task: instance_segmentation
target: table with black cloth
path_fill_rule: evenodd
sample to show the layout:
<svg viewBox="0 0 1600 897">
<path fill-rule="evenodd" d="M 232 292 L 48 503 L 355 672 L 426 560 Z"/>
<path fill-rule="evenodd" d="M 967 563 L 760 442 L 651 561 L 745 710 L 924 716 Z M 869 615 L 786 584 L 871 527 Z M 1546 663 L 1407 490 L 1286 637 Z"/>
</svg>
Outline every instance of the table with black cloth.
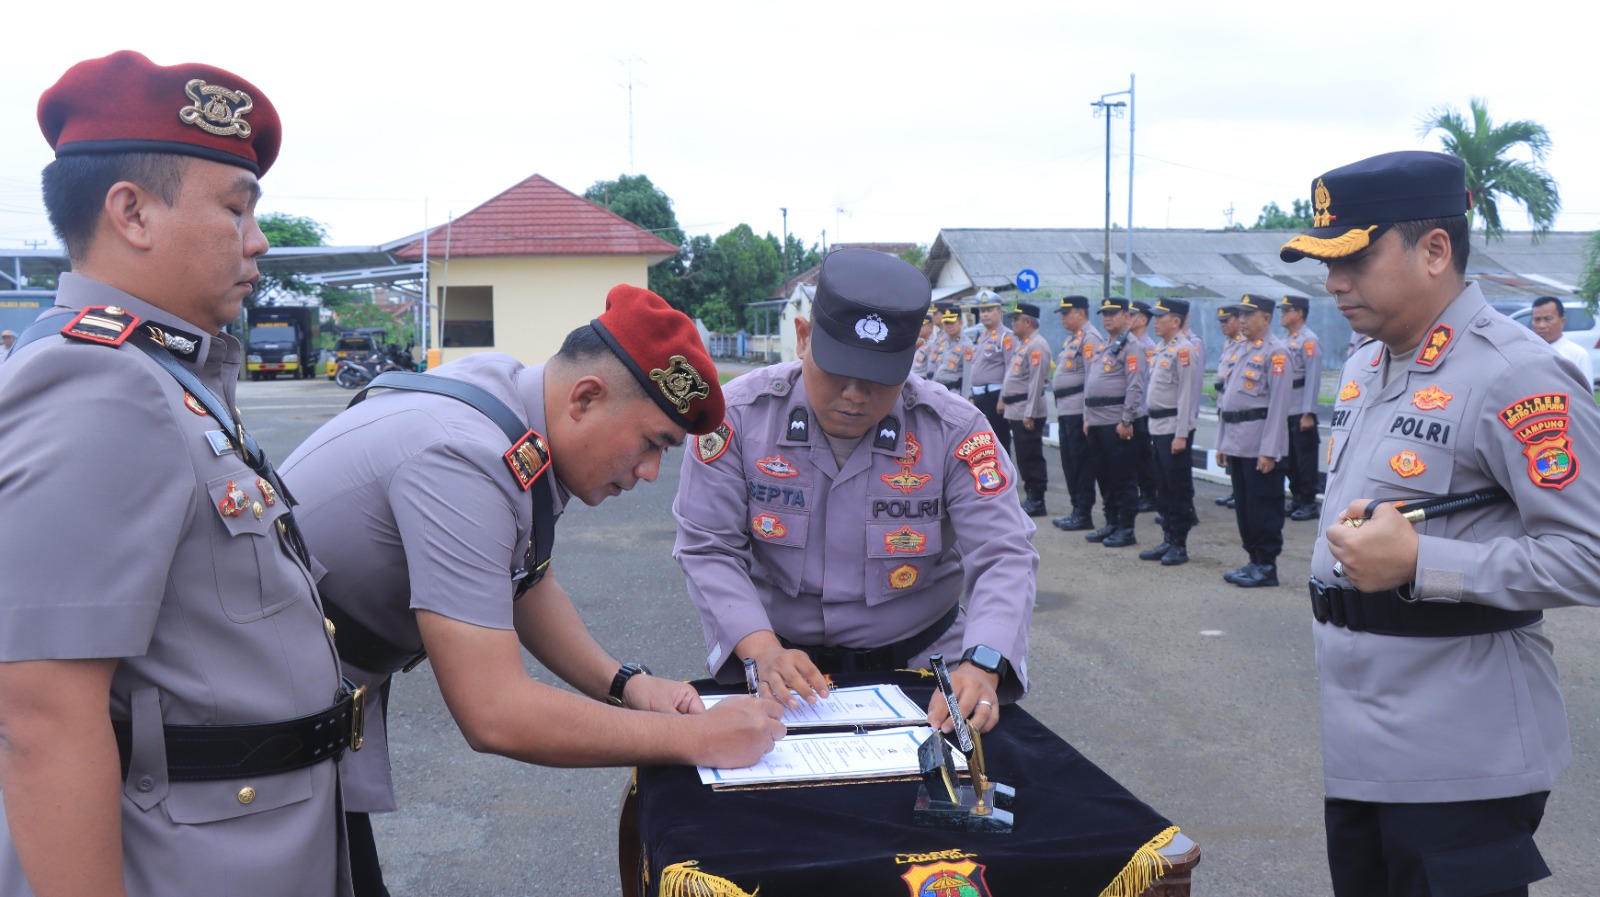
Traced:
<svg viewBox="0 0 1600 897">
<path fill-rule="evenodd" d="M 642 767 L 637 771 L 636 788 L 624 803 L 619 844 L 624 893 L 660 897 L 688 894 L 777 896 L 830 894 L 941 897 L 1038 894 L 1126 897 L 1143 894 L 1188 894 L 1188 871 L 1198 862 L 1199 850 L 1170 823 L 1021 708 L 1014 704 L 1003 709 L 999 725 L 982 739 L 990 777 L 1016 789 L 1012 833 L 978 833 L 918 826 L 911 815 L 920 783 L 904 781 L 717 791 L 700 782 L 696 769 L 684 766 Z M 835 675 L 836 688 L 885 682 L 900 686 L 916 703 L 925 707 L 935 688 L 931 676 L 903 671 Z M 728 693 L 730 688 L 707 680 L 692 683 L 704 694 Z"/>
</svg>

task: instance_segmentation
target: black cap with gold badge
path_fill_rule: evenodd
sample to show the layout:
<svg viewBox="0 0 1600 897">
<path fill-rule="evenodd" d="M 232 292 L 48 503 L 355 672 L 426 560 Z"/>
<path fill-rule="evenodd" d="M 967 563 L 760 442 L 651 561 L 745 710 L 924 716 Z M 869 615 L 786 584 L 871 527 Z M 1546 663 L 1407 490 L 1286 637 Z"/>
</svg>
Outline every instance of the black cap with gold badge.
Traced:
<svg viewBox="0 0 1600 897">
<path fill-rule="evenodd" d="M 1295 295 L 1284 295 L 1279 302 L 1279 306 L 1282 311 L 1294 310 L 1304 314 L 1308 314 L 1310 302 L 1309 298 Z"/>
<path fill-rule="evenodd" d="M 1080 295 L 1072 295 L 1061 298 L 1058 311 L 1065 312 L 1073 309 L 1088 310 L 1089 304 L 1088 298 Z"/>
<path fill-rule="evenodd" d="M 1161 298 L 1151 307 L 1151 316 L 1164 316 L 1168 314 L 1178 314 L 1187 319 L 1190 311 L 1189 301 L 1173 298 Z"/>
<path fill-rule="evenodd" d="M 1268 297 L 1246 293 L 1241 296 L 1239 302 L 1235 304 L 1235 308 L 1241 312 L 1256 311 L 1266 311 L 1269 315 L 1274 311 L 1275 302 Z"/>
<path fill-rule="evenodd" d="M 1131 307 L 1128 299 L 1119 297 L 1108 297 L 1103 299 L 1098 312 L 1103 315 L 1124 311 L 1129 311 Z"/>
<path fill-rule="evenodd" d="M 959 323 L 961 320 L 961 313 L 954 306 L 943 310 L 940 316 L 940 323 Z"/>
<path fill-rule="evenodd" d="M 1321 260 L 1343 259 L 1370 247 L 1395 221 L 1447 218 L 1466 214 L 1470 205 L 1463 160 L 1446 154 L 1421 151 L 1403 151 L 1379 155 L 1329 171 L 1312 182 L 1313 228 L 1289 240 L 1280 250 L 1280 259 L 1289 263 L 1308 257 Z"/>
</svg>

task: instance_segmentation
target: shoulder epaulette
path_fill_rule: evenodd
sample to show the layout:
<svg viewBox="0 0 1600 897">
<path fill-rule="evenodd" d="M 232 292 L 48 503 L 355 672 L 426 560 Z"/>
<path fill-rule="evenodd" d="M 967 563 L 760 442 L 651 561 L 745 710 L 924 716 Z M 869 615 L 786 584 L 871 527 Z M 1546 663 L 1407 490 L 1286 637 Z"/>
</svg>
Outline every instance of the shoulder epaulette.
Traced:
<svg viewBox="0 0 1600 897">
<path fill-rule="evenodd" d="M 142 320 L 118 306 L 92 306 L 84 309 L 62 328 L 61 333 L 68 338 L 113 346 L 121 346 Z"/>
<path fill-rule="evenodd" d="M 551 463 L 551 453 L 543 436 L 535 431 L 530 430 L 504 454 L 504 458 L 522 491 L 528 491 L 539 477 L 547 471 Z"/>
</svg>

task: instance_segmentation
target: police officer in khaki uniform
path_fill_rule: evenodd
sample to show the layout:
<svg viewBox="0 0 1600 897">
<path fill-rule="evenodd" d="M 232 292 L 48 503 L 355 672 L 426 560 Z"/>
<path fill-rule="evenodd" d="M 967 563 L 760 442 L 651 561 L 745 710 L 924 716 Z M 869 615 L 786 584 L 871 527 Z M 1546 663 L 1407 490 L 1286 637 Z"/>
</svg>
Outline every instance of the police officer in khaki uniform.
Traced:
<svg viewBox="0 0 1600 897">
<path fill-rule="evenodd" d="M 1285 417 L 1291 397 L 1287 347 L 1271 332 L 1273 301 L 1265 297 L 1246 293 L 1237 305 L 1243 342 L 1238 360 L 1232 363 L 1218 403 L 1219 423 L 1217 462 L 1229 470 L 1238 526 L 1248 558 L 1247 564 L 1223 574 L 1226 581 L 1248 588 L 1278 585 L 1276 559 L 1282 548 L 1284 474 L 1281 461 L 1287 450 L 1287 432 L 1275 423 Z"/>
<path fill-rule="evenodd" d="M 254 218 L 259 182 L 277 156 L 281 131 L 275 107 L 258 88 L 230 72 L 193 62 L 161 68 L 137 52 L 123 51 L 71 67 L 40 99 L 37 119 L 57 158 L 43 172 L 45 205 L 74 269 L 61 277 L 55 306 L 23 332 L 0 377 L 0 565 L 7 577 L 0 604 L 0 894 L 341 896 L 350 892 L 338 798 L 337 756 L 359 743 L 359 698 L 341 688 L 338 663 L 284 491 L 233 409 L 243 349 L 223 328 L 238 317 L 268 245 Z"/>
<path fill-rule="evenodd" d="M 1003 324 L 1003 307 L 997 294 L 990 290 L 980 290 L 977 296 L 977 307 L 984 329 L 977 337 L 967 360 L 965 393 L 989 421 L 1003 452 L 1009 454 L 1011 445 L 1010 428 L 1003 415 L 997 409 L 1002 385 L 1016 341 L 1015 333 Z"/>
<path fill-rule="evenodd" d="M 1092 514 L 1095 492 L 1094 469 L 1089 455 L 1088 439 L 1083 427 L 1084 405 L 1084 386 L 1088 368 L 1098 351 L 1105 345 L 1105 337 L 1089 322 L 1087 297 L 1067 296 L 1062 299 L 1059 308 L 1067 338 L 1058 357 L 1052 387 L 1058 418 L 1058 428 L 1063 474 L 1068 487 L 1072 508 L 1071 515 L 1052 519 L 1052 524 L 1065 531 L 1093 530 Z"/>
<path fill-rule="evenodd" d="M 1131 332 L 1131 306 L 1126 298 L 1108 297 L 1102 301 L 1099 311 L 1109 342 L 1090 364 L 1085 383 L 1084 430 L 1104 506 L 1107 525 L 1086 534 L 1084 539 L 1113 548 L 1136 544 L 1135 521 L 1138 500 L 1133 447 L 1133 421 L 1143 406 L 1145 356 Z"/>
<path fill-rule="evenodd" d="M 1046 516 L 1045 494 L 1048 487 L 1048 471 L 1043 452 L 1043 437 L 1048 421 L 1044 387 L 1051 363 L 1048 343 L 1038 332 L 1039 307 L 1033 303 L 1019 302 L 1013 321 L 1013 330 L 1017 341 L 1002 388 L 999 408 L 1009 425 L 1016 450 L 1016 462 L 1024 484 L 1023 512 L 1031 517 Z"/>
<path fill-rule="evenodd" d="M 783 732 L 775 702 L 742 700 L 707 711 L 686 683 L 653 676 L 642 662 L 621 663 L 598 644 L 550 568 L 556 525 L 569 499 L 592 505 L 657 477 L 663 454 L 690 433 L 710 433 L 722 420 L 723 400 L 716 373 L 690 319 L 645 289 L 621 284 L 609 293 L 604 314 L 571 333 L 548 363 L 529 367 L 499 352 L 473 355 L 420 375 L 379 377 L 373 392 L 320 428 L 284 463 L 284 476 L 300 504 L 306 540 L 325 572 L 320 581 L 347 674 L 382 698 L 368 718 L 366 747 L 343 762 L 357 895 L 385 893 L 368 815 L 398 808 L 390 776 L 387 711 L 392 676 L 426 656 L 452 715 L 467 741 L 478 749 L 531 763 L 576 767 L 669 763 L 739 767 L 755 762 Z M 586 697 L 536 682 L 524 672 L 522 648 Z M 482 390 L 492 401 L 478 403 L 408 387 Z M 510 434 L 490 414 L 503 408 L 512 418 Z"/>
<path fill-rule="evenodd" d="M 935 323 L 931 308 L 925 317 L 919 333 L 919 339 L 917 351 L 914 357 L 911 375 L 928 379 L 932 378 L 932 342 L 935 331 Z"/>
<path fill-rule="evenodd" d="M 723 681 L 740 682 L 743 659 L 756 661 L 762 694 L 827 694 L 823 673 L 925 667 L 931 653 L 963 660 L 950 674 L 962 709 L 985 731 L 999 719 L 999 702 L 1019 699 L 1027 689 L 1027 633 L 1034 600 L 1038 555 L 1031 542 L 1034 526 L 1018 507 L 1012 463 L 977 410 L 936 384 L 906 376 L 914 349 L 915 331 L 932 290 L 917 268 L 872 250 L 839 250 L 827 256 L 820 273 L 811 321 L 796 321 L 800 360 L 748 373 L 725 386 L 728 408 L 723 427 L 686 453 L 675 511 L 679 524 L 675 552 L 704 628 L 708 669 Z M 929 708 L 933 725 L 949 722 L 941 701 Z"/>
<path fill-rule="evenodd" d="M 1312 557 L 1313 632 L 1320 685 L 1329 864 L 1337 897 L 1452 894 L 1527 895 L 1528 883 L 1550 875 L 1533 841 L 1552 784 L 1572 760 L 1572 749 L 1549 634 L 1543 631 L 1542 608 L 1598 603 L 1592 583 L 1600 580 L 1600 540 L 1594 527 L 1600 480 L 1589 463 L 1600 440 L 1600 413 L 1581 379 L 1533 334 L 1489 307 L 1478 285 L 1467 280 L 1470 203 L 1462 161 L 1439 153 L 1397 151 L 1327 172 L 1313 182 L 1314 229 L 1289 241 L 1280 253 L 1287 262 L 1309 257 L 1326 263 L 1326 287 L 1355 331 L 1372 337 L 1345 364 L 1330 439 L 1323 531 Z M 1503 488 L 1510 498 L 1409 524 L 1392 503 L 1401 499 L 1414 506 L 1441 493 L 1468 493 Z"/>
<path fill-rule="evenodd" d="M 932 371 L 931 379 L 957 394 L 961 393 L 967 357 L 973 344 L 962 332 L 962 318 L 958 309 L 948 307 L 939 314 L 940 331 L 934 335 L 930 359 Z"/>
<path fill-rule="evenodd" d="M 1138 498 L 1137 511 L 1143 513 L 1156 510 L 1156 485 L 1147 407 L 1150 373 L 1157 342 L 1150 334 L 1150 323 L 1153 318 L 1151 304 L 1142 300 L 1133 300 L 1130 304 L 1132 309 L 1131 330 L 1144 352 L 1142 372 L 1145 383 L 1146 406 L 1142 406 L 1134 420 L 1134 435 L 1132 441 L 1135 455 Z"/>
<path fill-rule="evenodd" d="M 1240 332 L 1238 315 L 1236 307 L 1231 305 L 1219 306 L 1217 311 L 1218 323 L 1223 336 L 1223 343 L 1219 351 L 1218 362 L 1214 386 L 1217 402 L 1220 403 L 1228 373 L 1243 353 L 1244 344 Z M 1232 491 L 1214 500 L 1215 505 L 1232 508 L 1236 505 Z"/>
<path fill-rule="evenodd" d="M 1173 566 L 1188 562 L 1187 533 L 1198 521 L 1193 504 L 1193 486 L 1189 447 L 1192 442 L 1198 411 L 1197 393 L 1194 384 L 1203 377 L 1203 359 L 1185 334 L 1189 303 L 1180 299 L 1159 299 L 1152 308 L 1153 328 L 1162 341 L 1152 357 L 1147 403 L 1152 441 L 1152 458 L 1156 479 L 1156 494 L 1164 537 L 1160 544 L 1140 552 L 1139 558 Z"/>
<path fill-rule="evenodd" d="M 1279 304 L 1280 320 L 1285 329 L 1283 340 L 1289 351 L 1293 391 L 1287 423 L 1288 450 L 1286 475 L 1291 498 L 1285 510 L 1292 521 L 1317 520 L 1319 513 L 1316 497 L 1318 490 L 1318 458 L 1320 442 L 1318 406 L 1322 366 L 1322 354 L 1319 338 L 1306 323 L 1310 302 L 1307 297 L 1290 295 L 1282 297 Z"/>
</svg>

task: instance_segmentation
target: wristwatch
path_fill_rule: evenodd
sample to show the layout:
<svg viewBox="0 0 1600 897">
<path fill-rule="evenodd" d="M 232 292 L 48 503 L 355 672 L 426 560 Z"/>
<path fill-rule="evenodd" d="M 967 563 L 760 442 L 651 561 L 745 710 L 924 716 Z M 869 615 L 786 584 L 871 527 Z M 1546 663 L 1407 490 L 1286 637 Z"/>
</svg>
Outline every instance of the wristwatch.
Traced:
<svg viewBox="0 0 1600 897">
<path fill-rule="evenodd" d="M 624 706 L 623 695 L 628 681 L 634 676 L 640 674 L 650 675 L 651 671 L 645 665 L 635 662 L 630 662 L 622 665 L 613 678 L 607 698 L 607 702 L 615 706 Z"/>
<path fill-rule="evenodd" d="M 997 675 L 1003 679 L 1009 670 L 1009 665 L 1000 652 L 986 645 L 980 644 L 967 649 L 962 656 L 962 661 L 972 664 L 978 668 Z"/>
</svg>

